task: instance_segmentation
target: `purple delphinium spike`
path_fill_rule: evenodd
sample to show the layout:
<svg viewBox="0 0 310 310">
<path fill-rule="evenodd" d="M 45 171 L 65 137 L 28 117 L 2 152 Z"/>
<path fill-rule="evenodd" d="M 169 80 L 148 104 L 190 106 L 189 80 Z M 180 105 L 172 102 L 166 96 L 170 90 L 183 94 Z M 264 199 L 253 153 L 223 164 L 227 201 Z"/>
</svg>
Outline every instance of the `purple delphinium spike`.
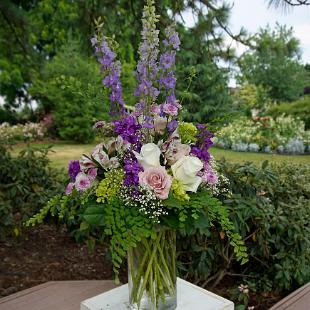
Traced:
<svg viewBox="0 0 310 310">
<path fill-rule="evenodd" d="M 166 104 L 173 105 L 175 106 L 177 111 L 181 107 L 177 102 L 175 96 L 175 92 L 176 78 L 173 69 L 175 64 L 176 50 L 179 50 L 180 42 L 178 34 L 175 29 L 175 25 L 172 25 L 166 28 L 165 35 L 165 40 L 163 41 L 165 49 L 162 55 L 160 56 L 159 67 L 160 76 L 159 81 L 159 85 L 161 90 L 165 90 L 167 95 L 166 98 Z"/>
<path fill-rule="evenodd" d="M 111 90 L 109 98 L 111 103 L 110 114 L 113 117 L 126 114 L 125 107 L 124 108 L 125 103 L 123 99 L 122 91 L 122 87 L 120 79 L 121 69 L 121 65 L 119 61 L 115 61 L 116 55 L 109 46 L 107 41 L 103 38 L 101 44 L 96 38 L 92 38 L 91 41 L 92 44 L 95 48 L 95 53 L 101 66 L 101 72 L 104 76 L 102 81 L 103 85 Z"/>
<path fill-rule="evenodd" d="M 154 0 L 148 0 L 147 4 L 144 8 L 142 21 L 143 29 L 141 33 L 142 35 L 142 41 L 139 47 L 140 60 L 137 65 L 136 76 L 138 81 L 138 85 L 135 91 L 136 96 L 140 97 L 139 103 L 136 107 L 136 112 L 141 115 L 145 113 L 149 114 L 148 107 L 155 101 L 159 94 L 158 89 L 153 85 L 156 81 L 158 72 L 157 61 L 159 40 L 158 36 L 159 32 L 156 28 L 157 17 L 155 13 Z"/>
</svg>

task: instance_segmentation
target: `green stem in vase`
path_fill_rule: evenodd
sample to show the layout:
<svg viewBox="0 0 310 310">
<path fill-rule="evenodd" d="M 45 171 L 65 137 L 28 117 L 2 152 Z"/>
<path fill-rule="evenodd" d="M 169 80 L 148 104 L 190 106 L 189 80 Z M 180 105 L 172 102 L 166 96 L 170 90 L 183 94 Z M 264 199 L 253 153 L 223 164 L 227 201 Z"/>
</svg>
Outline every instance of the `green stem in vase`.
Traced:
<svg viewBox="0 0 310 310">
<path fill-rule="evenodd" d="M 175 287 L 176 283 L 175 267 L 175 263 L 170 260 L 175 257 L 175 237 L 174 239 L 175 232 L 170 233 L 170 230 L 160 230 L 155 239 L 147 238 L 141 240 L 141 243 L 127 253 L 133 257 L 128 258 L 129 264 L 129 268 L 135 268 L 135 270 L 130 270 L 131 283 L 130 296 L 130 302 L 136 305 L 139 309 L 147 304 L 148 304 L 147 309 L 161 309 L 161 304 L 167 304 L 167 297 L 172 297 L 176 298 L 176 291 Z M 144 300 L 148 303 L 141 302 Z"/>
</svg>

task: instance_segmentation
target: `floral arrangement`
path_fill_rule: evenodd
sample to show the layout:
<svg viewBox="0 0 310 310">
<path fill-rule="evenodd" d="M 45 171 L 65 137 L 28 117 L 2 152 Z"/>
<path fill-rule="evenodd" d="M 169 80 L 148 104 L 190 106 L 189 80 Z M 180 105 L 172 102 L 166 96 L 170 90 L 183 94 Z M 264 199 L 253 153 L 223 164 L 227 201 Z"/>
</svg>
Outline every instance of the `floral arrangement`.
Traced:
<svg viewBox="0 0 310 310">
<path fill-rule="evenodd" d="M 310 131 L 306 131 L 305 128 L 304 122 L 297 118 L 290 116 L 282 116 L 275 118 L 265 116 L 263 117 L 256 117 L 249 119 L 244 117 L 236 120 L 227 126 L 223 128 L 218 132 L 214 142 L 217 146 L 238 151 L 261 152 L 269 153 L 273 152 L 293 154 L 302 154 L 310 152 Z"/>
<path fill-rule="evenodd" d="M 165 302 L 166 294 L 175 295 L 175 253 L 170 249 L 175 242 L 175 235 L 170 231 L 181 230 L 185 233 L 193 233 L 203 227 L 218 227 L 221 234 L 231 239 L 237 259 L 243 263 L 247 261 L 246 250 L 239 234 L 235 232 L 233 223 L 229 219 L 227 210 L 216 197 L 219 193 L 222 178 L 217 171 L 216 164 L 209 152 L 212 142 L 213 135 L 204 124 L 195 124 L 178 121 L 178 113 L 182 108 L 175 95 L 176 78 L 174 73 L 176 53 L 180 45 L 180 41 L 174 25 L 167 27 L 162 45 L 163 53 L 159 52 L 159 31 L 155 28 L 158 20 L 152 0 L 148 0 L 143 13 L 142 43 L 139 48 L 140 59 L 136 69 L 137 86 L 134 93 L 137 102 L 133 112 L 127 112 L 122 93 L 120 62 L 116 60 L 116 53 L 112 50 L 113 42 L 98 33 L 91 41 L 100 64 L 103 77 L 103 85 L 110 91 L 111 112 L 112 122 L 98 121 L 93 126 L 102 140 L 89 155 L 83 155 L 81 159 L 71 161 L 69 165 L 69 181 L 64 195 L 55 196 L 44 209 L 30 220 L 28 224 L 40 223 L 46 215 L 51 214 L 79 226 L 81 233 L 86 233 L 89 240 L 109 240 L 112 261 L 117 279 L 123 258 L 128 254 L 128 266 L 135 265 L 135 259 L 129 254 L 142 248 L 141 260 L 135 273 L 132 267 L 129 281 L 132 288 L 130 296 L 132 302 L 140 306 L 146 289 L 153 303 Z"/>
</svg>

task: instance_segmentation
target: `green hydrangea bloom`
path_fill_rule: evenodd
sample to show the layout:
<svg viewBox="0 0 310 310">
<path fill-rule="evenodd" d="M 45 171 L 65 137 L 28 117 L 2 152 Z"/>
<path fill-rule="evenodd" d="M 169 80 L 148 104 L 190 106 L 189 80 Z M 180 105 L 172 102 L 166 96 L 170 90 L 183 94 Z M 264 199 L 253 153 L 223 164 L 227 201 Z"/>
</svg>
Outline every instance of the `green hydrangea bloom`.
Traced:
<svg viewBox="0 0 310 310">
<path fill-rule="evenodd" d="M 197 139 L 196 136 L 198 131 L 196 127 L 193 123 L 184 122 L 180 122 L 178 128 L 178 130 L 182 143 L 186 144 L 191 143 L 195 143 Z"/>
<path fill-rule="evenodd" d="M 122 187 L 123 183 L 124 174 L 123 170 L 119 169 L 114 169 L 105 173 L 105 178 L 101 181 L 100 182 L 96 190 L 97 202 L 102 202 L 102 203 L 111 201 L 114 198 L 118 196 Z"/>
<path fill-rule="evenodd" d="M 171 189 L 175 198 L 182 201 L 187 201 L 191 199 L 184 189 L 180 181 L 176 179 L 173 179 L 171 187 Z"/>
</svg>

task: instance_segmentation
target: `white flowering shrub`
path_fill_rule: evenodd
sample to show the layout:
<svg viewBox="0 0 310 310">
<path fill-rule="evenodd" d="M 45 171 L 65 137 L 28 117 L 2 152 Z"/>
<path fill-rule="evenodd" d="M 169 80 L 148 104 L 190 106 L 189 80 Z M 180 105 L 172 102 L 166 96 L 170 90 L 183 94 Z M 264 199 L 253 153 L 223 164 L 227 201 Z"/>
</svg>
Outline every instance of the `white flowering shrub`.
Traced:
<svg viewBox="0 0 310 310">
<path fill-rule="evenodd" d="M 217 133 L 217 137 L 214 141 L 215 145 L 222 148 L 235 150 L 236 151 L 264 152 L 269 153 L 273 152 L 295 154 L 302 154 L 310 152 L 310 131 L 306 131 L 305 128 L 304 122 L 297 118 L 290 116 L 281 116 L 275 119 L 268 117 L 257 117 L 250 119 L 243 117 L 234 121 L 230 124 L 222 129 Z"/>
<path fill-rule="evenodd" d="M 260 150 L 260 146 L 256 143 L 250 143 L 248 147 L 248 150 L 251 152 L 258 152 Z"/>
<path fill-rule="evenodd" d="M 248 145 L 247 143 L 239 142 L 237 143 L 233 143 L 231 148 L 233 149 L 231 150 L 246 152 L 248 151 Z"/>
<path fill-rule="evenodd" d="M 298 139 L 293 139 L 291 138 L 288 142 L 285 147 L 285 149 L 287 153 L 304 153 L 305 149 L 305 146 L 303 141 Z"/>
<path fill-rule="evenodd" d="M 44 127 L 41 123 L 27 123 L 23 125 L 24 124 L 11 125 L 7 123 L 3 123 L 1 124 L 0 125 L 0 143 L 3 144 L 10 144 L 18 142 L 29 141 L 33 141 L 40 140 L 44 138 L 46 134 L 46 131 Z"/>
</svg>

